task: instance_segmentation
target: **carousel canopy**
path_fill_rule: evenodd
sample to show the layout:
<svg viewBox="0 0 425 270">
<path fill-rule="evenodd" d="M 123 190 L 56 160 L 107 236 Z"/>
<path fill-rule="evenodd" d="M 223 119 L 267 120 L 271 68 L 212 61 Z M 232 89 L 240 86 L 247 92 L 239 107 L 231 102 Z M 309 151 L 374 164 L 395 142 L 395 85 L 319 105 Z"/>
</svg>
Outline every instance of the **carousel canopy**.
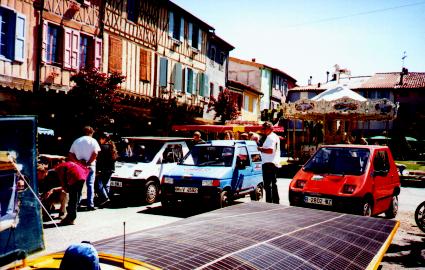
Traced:
<svg viewBox="0 0 425 270">
<path fill-rule="evenodd" d="M 311 99 L 311 100 L 318 101 L 324 100 L 326 101 L 330 101 L 337 100 L 341 98 L 348 98 L 354 100 L 360 101 L 362 102 L 367 100 L 366 98 L 344 86 L 339 85 L 339 86 L 333 88 L 327 89 L 327 90 L 312 98 Z"/>
</svg>

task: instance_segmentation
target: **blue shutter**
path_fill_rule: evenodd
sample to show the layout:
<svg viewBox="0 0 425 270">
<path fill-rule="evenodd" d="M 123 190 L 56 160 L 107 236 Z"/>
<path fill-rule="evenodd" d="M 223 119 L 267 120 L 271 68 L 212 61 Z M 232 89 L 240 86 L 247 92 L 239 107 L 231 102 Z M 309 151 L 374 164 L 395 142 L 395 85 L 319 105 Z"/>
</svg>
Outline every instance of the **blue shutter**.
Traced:
<svg viewBox="0 0 425 270">
<path fill-rule="evenodd" d="M 169 25 L 168 32 L 170 37 L 173 37 L 174 25 L 174 13 L 171 11 L 169 11 Z"/>
<path fill-rule="evenodd" d="M 176 63 L 175 66 L 175 82 L 174 89 L 178 91 L 182 91 L 182 67 L 181 63 Z"/>
<path fill-rule="evenodd" d="M 204 87 L 204 83 L 205 75 L 204 73 L 200 73 L 198 74 L 199 80 L 199 94 L 200 96 L 204 96 L 205 91 Z"/>
<path fill-rule="evenodd" d="M 184 40 L 184 19 L 185 18 L 181 17 L 180 32 L 180 36 L 179 40 L 182 41 Z"/>
<path fill-rule="evenodd" d="M 187 69 L 187 79 L 186 88 L 186 92 L 191 94 L 192 93 L 193 85 L 193 73 L 192 69 L 188 68 Z"/>
<path fill-rule="evenodd" d="M 193 86 L 192 89 L 192 93 L 195 95 L 199 94 L 198 85 L 198 75 L 196 71 L 193 71 L 193 77 L 192 82 Z"/>
<path fill-rule="evenodd" d="M 188 23 L 188 43 L 191 47 L 192 45 L 192 41 L 193 29 L 193 25 L 192 23 Z"/>
<path fill-rule="evenodd" d="M 161 58 L 160 61 L 160 87 L 167 87 L 167 73 L 168 63 L 168 59 L 164 58 Z"/>
<path fill-rule="evenodd" d="M 208 97 L 210 96 L 209 89 L 209 84 L 208 75 L 204 73 L 203 76 L 204 77 L 203 82 L 204 82 L 203 86 L 204 90 L 204 95 L 202 96 Z"/>
</svg>

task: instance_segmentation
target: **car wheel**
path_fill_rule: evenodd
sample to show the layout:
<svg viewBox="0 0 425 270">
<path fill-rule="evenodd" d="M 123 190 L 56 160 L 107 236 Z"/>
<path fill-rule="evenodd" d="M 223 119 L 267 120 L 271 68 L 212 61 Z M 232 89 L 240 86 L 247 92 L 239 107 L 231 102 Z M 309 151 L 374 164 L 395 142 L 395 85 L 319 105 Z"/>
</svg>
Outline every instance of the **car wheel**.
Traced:
<svg viewBox="0 0 425 270">
<path fill-rule="evenodd" d="M 155 203 L 158 196 L 158 189 L 157 185 L 154 182 L 150 181 L 152 182 L 148 182 L 145 187 L 145 199 L 146 203 L 150 204 Z"/>
<path fill-rule="evenodd" d="M 387 211 L 385 213 L 386 218 L 390 218 L 389 219 L 393 218 L 397 215 L 398 211 L 398 198 L 397 196 L 393 196 L 389 207 Z"/>
<path fill-rule="evenodd" d="M 258 184 L 254 191 L 251 192 L 250 195 L 252 201 L 260 201 L 263 197 L 263 188 L 261 184 Z"/>
<path fill-rule="evenodd" d="M 360 214 L 363 216 L 367 216 L 371 217 L 372 216 L 372 212 L 373 208 L 372 203 L 371 204 L 370 200 L 365 200 L 362 205 Z"/>
<path fill-rule="evenodd" d="M 226 207 L 230 205 L 230 201 L 231 201 L 230 199 L 229 192 L 225 190 L 221 192 L 218 199 L 219 199 L 218 205 L 220 209 L 221 208 Z"/>
</svg>

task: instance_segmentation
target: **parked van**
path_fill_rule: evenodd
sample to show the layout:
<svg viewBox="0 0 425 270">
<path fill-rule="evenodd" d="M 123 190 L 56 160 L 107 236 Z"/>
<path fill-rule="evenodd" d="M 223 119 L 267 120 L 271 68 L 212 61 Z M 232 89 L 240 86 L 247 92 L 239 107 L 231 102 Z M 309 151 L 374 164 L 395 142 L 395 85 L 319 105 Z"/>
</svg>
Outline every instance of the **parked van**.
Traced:
<svg viewBox="0 0 425 270">
<path fill-rule="evenodd" d="M 292 179 L 289 189 L 289 200 L 291 205 L 332 209 L 369 216 L 377 215 L 384 212 L 389 219 L 396 216 L 398 209 L 398 196 L 400 192 L 400 181 L 396 166 L 390 150 L 387 146 L 367 145 L 330 145 L 320 147 Z"/>
<path fill-rule="evenodd" d="M 250 195 L 252 200 L 260 200 L 263 195 L 263 186 L 261 156 L 255 141 L 214 140 L 203 144 L 195 145 L 184 159 L 164 175 L 162 179 L 162 195 L 161 199 L 163 206 L 168 207 L 173 205 L 178 200 L 189 200 L 200 199 L 206 204 L 212 204 L 218 207 L 224 207 L 230 204 L 232 200 L 238 198 Z"/>
<path fill-rule="evenodd" d="M 164 172 L 187 154 L 189 150 L 187 144 L 192 138 L 162 137 L 126 137 L 122 139 L 127 143 L 120 148 L 120 157 L 115 167 L 115 171 L 112 175 L 110 186 L 111 194 L 119 194 L 134 195 L 140 197 L 147 203 L 151 204 L 157 201 L 160 189 L 160 180 Z"/>
</svg>

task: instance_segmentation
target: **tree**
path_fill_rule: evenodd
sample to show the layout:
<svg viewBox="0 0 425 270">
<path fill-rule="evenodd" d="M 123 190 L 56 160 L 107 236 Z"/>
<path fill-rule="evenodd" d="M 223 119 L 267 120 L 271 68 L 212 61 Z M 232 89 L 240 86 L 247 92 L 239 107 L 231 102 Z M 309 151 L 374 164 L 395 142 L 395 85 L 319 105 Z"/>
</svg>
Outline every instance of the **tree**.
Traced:
<svg viewBox="0 0 425 270">
<path fill-rule="evenodd" d="M 219 93 L 217 100 L 212 96 L 210 97 L 210 101 L 208 105 L 207 113 L 214 109 L 215 113 L 214 119 L 219 118 L 222 123 L 225 123 L 226 120 L 233 120 L 237 118 L 241 113 L 239 110 L 235 96 L 226 88 Z"/>
<path fill-rule="evenodd" d="M 97 68 L 90 67 L 81 70 L 77 73 L 71 76 L 71 81 L 75 82 L 75 86 L 71 90 L 69 94 L 74 98 L 74 102 L 73 107 L 75 110 L 76 115 L 82 116 L 85 121 L 98 127 L 100 126 L 104 126 L 111 123 L 116 111 L 113 105 L 117 100 L 116 90 L 120 88 L 120 84 L 125 81 L 125 77 L 120 74 L 116 73 L 107 74 L 99 71 Z"/>
</svg>

